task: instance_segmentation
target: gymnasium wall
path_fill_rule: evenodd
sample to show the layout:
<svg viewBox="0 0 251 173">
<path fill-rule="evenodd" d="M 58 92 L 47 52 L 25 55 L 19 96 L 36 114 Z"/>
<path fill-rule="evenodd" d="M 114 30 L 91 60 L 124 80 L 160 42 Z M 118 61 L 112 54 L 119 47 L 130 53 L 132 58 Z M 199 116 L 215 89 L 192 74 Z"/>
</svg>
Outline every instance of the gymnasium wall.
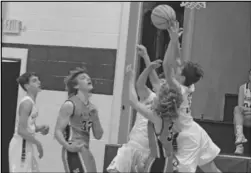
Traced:
<svg viewBox="0 0 251 173">
<path fill-rule="evenodd" d="M 94 104 L 98 107 L 102 126 L 104 129 L 104 134 L 102 139 L 98 141 L 91 137 L 91 149 L 96 160 L 98 171 L 102 171 L 103 165 L 104 145 L 109 142 L 109 135 L 113 126 L 110 122 L 112 115 L 113 92 L 114 78 L 115 74 L 122 70 L 116 68 L 116 61 L 125 61 L 124 57 L 120 56 L 116 58 L 120 32 L 120 22 L 125 15 L 122 16 L 122 10 L 123 2 L 76 2 L 72 3 L 64 2 L 9 2 L 5 4 L 5 19 L 12 19 L 21 20 L 25 26 L 25 30 L 19 36 L 7 35 L 3 35 L 3 47 L 9 47 L 28 48 L 28 58 L 27 71 L 34 71 L 38 73 L 41 79 L 44 90 L 38 96 L 37 101 L 39 112 L 38 124 L 46 123 L 50 125 L 51 130 L 49 136 L 40 136 L 38 137 L 42 142 L 44 146 L 44 158 L 40 161 L 41 172 L 59 172 L 63 171 L 63 167 L 61 159 L 61 148 L 53 136 L 54 128 L 60 107 L 67 97 L 64 86 L 63 80 L 70 69 L 84 65 L 93 79 L 94 87 L 94 93 L 91 99 Z"/>
<path fill-rule="evenodd" d="M 200 63 L 204 70 L 205 75 L 201 82 L 196 85 L 196 91 L 193 98 L 193 113 L 195 117 L 200 118 L 202 113 L 204 115 L 204 119 L 219 120 L 223 120 L 224 97 L 226 93 L 237 94 L 240 85 L 247 81 L 248 71 L 251 66 L 251 57 L 250 53 L 251 45 L 251 2 L 207 2 L 207 5 L 205 9 L 196 10 L 195 19 L 194 31 L 192 45 L 191 60 Z"/>
</svg>

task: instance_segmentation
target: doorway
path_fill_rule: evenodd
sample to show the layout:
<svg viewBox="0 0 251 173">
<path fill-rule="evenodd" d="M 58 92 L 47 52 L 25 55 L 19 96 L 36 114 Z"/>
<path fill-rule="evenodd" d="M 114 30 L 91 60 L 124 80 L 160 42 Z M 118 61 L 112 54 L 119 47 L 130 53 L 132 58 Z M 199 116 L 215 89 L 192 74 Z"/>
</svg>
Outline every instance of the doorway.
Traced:
<svg viewBox="0 0 251 173">
<path fill-rule="evenodd" d="M 160 2 L 143 2 L 142 18 L 141 29 L 141 33 L 140 44 L 144 45 L 147 49 L 151 62 L 152 61 L 159 59 L 163 60 L 164 59 L 164 55 L 168 45 L 170 38 L 167 30 L 160 30 L 158 29 L 152 24 L 151 17 L 152 10 L 157 6 L 160 5 L 168 5 L 172 7 L 176 13 L 176 18 L 179 23 L 181 28 L 183 28 L 184 16 L 185 8 L 180 6 L 181 2 L 182 1 L 170 1 L 172 2 L 167 1 L 164 1 Z M 140 75 L 146 67 L 143 59 L 141 57 L 138 64 L 138 75 Z M 132 118 L 131 128 L 132 128 L 135 122 L 136 118 L 136 112 L 134 112 Z M 147 87 L 151 89 L 152 89 L 152 86 L 149 79 L 147 81 Z M 160 68 L 156 70 L 158 74 L 162 74 L 163 70 L 164 69 Z M 179 39 L 180 45 L 182 45 L 182 35 Z"/>
<path fill-rule="evenodd" d="M 183 27 L 184 16 L 184 12 L 185 8 L 180 6 L 181 2 L 181 1 L 168 2 L 162 1 L 164 2 L 145 2 L 144 1 L 142 18 L 143 18 L 141 26 L 141 44 L 142 44 L 147 48 L 149 56 L 152 62 L 153 61 L 159 59 L 163 60 L 164 59 L 164 55 L 170 40 L 169 36 L 168 31 L 164 30 L 160 30 L 155 27 L 152 23 L 151 19 L 151 15 L 152 11 L 156 6 L 161 5 L 168 5 L 172 7 L 176 13 L 176 18 L 179 23 L 181 28 Z M 139 71 L 140 73 L 144 70 L 145 66 L 143 59 L 141 59 L 139 65 Z M 163 68 L 159 68 L 158 70 L 157 68 L 157 73 L 159 74 L 163 72 Z M 152 87 L 149 80 L 147 81 L 147 85 L 149 88 L 153 88 Z M 182 39 L 182 35 L 179 40 L 181 44 Z"/>
<path fill-rule="evenodd" d="M 1 61 L 2 69 L 2 106 L 1 104 L 2 110 L 1 116 L 2 122 L 2 128 L 3 130 L 2 134 L 4 134 L 4 139 L 1 143 L 2 147 L 2 172 L 9 172 L 8 153 L 9 143 L 13 135 L 15 127 L 16 112 L 18 93 L 18 84 L 16 80 L 20 74 L 20 71 L 21 61 L 19 60 L 10 59 L 6 58 L 2 58 L 2 63 Z"/>
</svg>

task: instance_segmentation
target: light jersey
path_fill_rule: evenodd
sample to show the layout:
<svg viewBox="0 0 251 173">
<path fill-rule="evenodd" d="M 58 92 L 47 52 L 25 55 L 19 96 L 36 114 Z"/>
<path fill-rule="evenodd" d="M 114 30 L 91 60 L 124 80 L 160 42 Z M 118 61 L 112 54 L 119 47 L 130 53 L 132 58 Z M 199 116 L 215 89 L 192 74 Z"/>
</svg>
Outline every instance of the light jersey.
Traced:
<svg viewBox="0 0 251 173">
<path fill-rule="evenodd" d="M 38 110 L 34 102 L 30 96 L 25 96 L 20 102 L 18 106 L 18 110 L 20 106 L 24 101 L 30 100 L 29 101 L 33 104 L 32 109 L 27 121 L 27 131 L 33 135 L 35 134 L 36 126 L 36 119 L 38 116 Z M 19 116 L 20 116 L 18 112 L 17 120 L 16 121 L 14 135 L 18 135 L 19 137 L 18 132 L 19 120 Z"/>
<path fill-rule="evenodd" d="M 129 139 L 134 141 L 136 142 L 146 149 L 150 148 L 149 147 L 148 132 L 147 128 L 148 120 L 149 119 L 147 119 L 139 113 L 137 113 L 136 116 L 136 120 L 134 125 L 129 135 Z M 142 102 L 145 105 L 150 109 L 155 96 L 157 95 L 153 92 L 151 92 L 148 98 Z"/>
<path fill-rule="evenodd" d="M 93 105 L 89 102 L 88 105 L 85 105 L 77 96 L 73 96 L 67 100 L 73 103 L 74 107 L 73 113 L 70 118 L 69 124 L 66 129 L 65 134 L 66 140 L 70 142 L 75 141 L 79 141 L 80 143 L 84 143 L 87 148 L 89 147 L 90 135 L 90 130 L 92 127 L 93 122 L 92 122 L 89 108 Z"/>
<path fill-rule="evenodd" d="M 183 102 L 181 104 L 179 110 L 178 108 L 179 117 L 177 122 L 183 127 L 189 124 L 193 119 L 192 115 L 191 114 L 192 95 L 195 90 L 195 86 L 193 85 L 189 86 L 191 87 L 187 87 L 185 86 L 180 84 L 181 94 L 182 94 Z"/>
<path fill-rule="evenodd" d="M 251 86 L 250 87 L 248 83 L 247 83 L 245 84 L 243 84 L 244 92 L 244 102 L 243 106 L 247 108 L 251 108 L 251 88 L 250 90 Z"/>
</svg>

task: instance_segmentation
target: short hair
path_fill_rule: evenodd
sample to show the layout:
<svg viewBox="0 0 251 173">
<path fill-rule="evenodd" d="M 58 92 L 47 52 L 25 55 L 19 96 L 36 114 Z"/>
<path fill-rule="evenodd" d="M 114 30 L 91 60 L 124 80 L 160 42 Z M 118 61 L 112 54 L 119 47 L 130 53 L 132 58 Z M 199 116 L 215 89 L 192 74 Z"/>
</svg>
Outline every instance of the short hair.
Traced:
<svg viewBox="0 0 251 173">
<path fill-rule="evenodd" d="M 184 67 L 182 70 L 182 76 L 185 76 L 185 80 L 184 85 L 188 87 L 191 86 L 191 85 L 196 83 L 203 77 L 204 73 L 200 65 L 196 63 L 191 62 L 189 61 L 190 62 L 185 62 Z"/>
<path fill-rule="evenodd" d="M 68 91 L 68 96 L 69 98 L 74 95 L 76 95 L 78 90 L 74 87 L 77 85 L 76 77 L 80 74 L 85 73 L 87 73 L 87 71 L 85 67 L 78 67 L 74 70 L 70 71 L 68 76 L 64 79 L 64 82 L 66 86 L 66 90 Z"/>
<path fill-rule="evenodd" d="M 181 104 L 183 100 L 181 92 L 178 88 L 169 88 L 167 84 L 163 84 L 165 85 L 162 85 L 158 94 L 158 99 L 154 109 L 157 114 L 162 117 L 165 118 L 177 119 L 178 117 L 178 113 L 177 111 Z"/>
<path fill-rule="evenodd" d="M 36 76 L 38 75 L 34 72 L 27 72 L 23 74 L 16 79 L 17 83 L 26 91 L 28 90 L 24 87 L 25 84 L 29 84 L 31 76 L 32 78 L 32 76 Z"/>
</svg>

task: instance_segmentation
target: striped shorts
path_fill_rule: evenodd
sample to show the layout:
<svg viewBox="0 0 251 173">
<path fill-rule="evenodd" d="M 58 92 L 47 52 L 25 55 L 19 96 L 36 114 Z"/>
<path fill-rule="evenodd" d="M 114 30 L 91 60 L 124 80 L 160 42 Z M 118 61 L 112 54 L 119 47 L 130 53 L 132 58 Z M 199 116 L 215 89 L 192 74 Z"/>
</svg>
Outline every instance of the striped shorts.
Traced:
<svg viewBox="0 0 251 173">
<path fill-rule="evenodd" d="M 83 173 L 92 172 L 92 173 L 97 172 L 96 167 L 95 160 L 92 154 L 89 149 L 88 149 L 84 147 L 83 148 L 81 151 L 82 152 L 71 152 L 67 151 L 64 147 L 62 150 L 62 158 L 64 166 L 65 172 L 70 173 L 75 172 L 79 172 Z"/>
</svg>

